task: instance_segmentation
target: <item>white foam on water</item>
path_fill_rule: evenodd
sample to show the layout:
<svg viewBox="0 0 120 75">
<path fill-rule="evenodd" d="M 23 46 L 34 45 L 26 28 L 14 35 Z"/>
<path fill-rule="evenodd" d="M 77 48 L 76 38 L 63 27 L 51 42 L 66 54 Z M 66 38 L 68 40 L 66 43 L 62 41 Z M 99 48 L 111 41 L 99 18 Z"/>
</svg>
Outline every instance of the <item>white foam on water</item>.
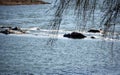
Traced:
<svg viewBox="0 0 120 75">
<path fill-rule="evenodd" d="M 42 38 L 52 38 L 65 39 L 71 39 L 69 38 L 63 37 L 64 34 L 72 33 L 74 31 L 60 30 L 59 29 L 58 34 L 52 34 L 52 32 L 57 32 L 57 30 L 51 30 L 45 29 L 41 29 L 38 27 L 31 27 L 29 28 L 21 28 L 21 29 L 26 31 L 26 34 L 11 34 L 9 35 L 20 36 L 29 37 Z M 101 35 L 104 35 L 100 33 L 93 33 L 82 31 L 84 32 L 79 32 L 86 36 L 85 40 L 101 40 L 114 41 L 120 41 L 119 39 L 109 38 L 111 37 L 105 38 Z M 119 36 L 120 36 L 120 35 L 117 34 L 116 32 L 117 36 Z M 95 37 L 96 38 L 91 38 L 91 37 Z"/>
</svg>

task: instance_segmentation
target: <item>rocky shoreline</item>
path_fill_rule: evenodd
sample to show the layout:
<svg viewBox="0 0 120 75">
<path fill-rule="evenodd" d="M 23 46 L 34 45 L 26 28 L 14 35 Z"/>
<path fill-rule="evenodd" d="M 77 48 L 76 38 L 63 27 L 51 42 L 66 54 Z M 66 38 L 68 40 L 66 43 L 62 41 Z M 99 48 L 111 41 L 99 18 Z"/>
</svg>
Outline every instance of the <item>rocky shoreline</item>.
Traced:
<svg viewBox="0 0 120 75">
<path fill-rule="evenodd" d="M 38 4 L 50 4 L 50 3 L 42 1 L 36 0 L 0 0 L 0 5 L 25 5 Z"/>
</svg>

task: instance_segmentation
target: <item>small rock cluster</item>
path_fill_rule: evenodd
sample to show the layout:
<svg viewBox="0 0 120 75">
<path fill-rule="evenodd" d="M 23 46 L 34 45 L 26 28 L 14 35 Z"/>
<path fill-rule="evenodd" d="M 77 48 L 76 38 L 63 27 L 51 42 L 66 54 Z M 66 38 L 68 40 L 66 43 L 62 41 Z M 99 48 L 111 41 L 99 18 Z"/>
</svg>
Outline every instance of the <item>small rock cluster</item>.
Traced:
<svg viewBox="0 0 120 75">
<path fill-rule="evenodd" d="M 87 37 L 81 33 L 75 32 L 71 32 L 73 33 L 64 34 L 63 37 L 65 37 L 75 39 L 82 39 Z M 94 29 L 91 29 L 87 32 L 94 33 L 101 33 L 102 31 L 102 29 L 98 30 Z M 93 39 L 95 39 L 95 37 L 93 36 L 90 37 Z"/>
<path fill-rule="evenodd" d="M 7 27 L 1 26 L 0 29 L 0 33 L 7 34 L 25 34 L 25 31 L 21 29 L 18 27 Z"/>
</svg>

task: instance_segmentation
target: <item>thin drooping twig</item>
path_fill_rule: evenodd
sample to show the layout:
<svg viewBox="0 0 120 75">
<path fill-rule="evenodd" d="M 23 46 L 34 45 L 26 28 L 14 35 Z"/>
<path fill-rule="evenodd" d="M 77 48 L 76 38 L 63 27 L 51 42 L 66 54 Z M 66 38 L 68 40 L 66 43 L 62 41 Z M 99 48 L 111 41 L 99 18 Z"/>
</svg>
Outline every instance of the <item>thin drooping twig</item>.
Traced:
<svg viewBox="0 0 120 75">
<path fill-rule="evenodd" d="M 55 11 L 55 16 L 51 24 L 51 29 L 55 30 L 59 30 L 61 21 L 62 21 L 62 19 L 64 11 L 65 10 L 69 7 L 69 3 L 73 3 L 74 4 L 73 8 L 74 7 L 77 20 L 78 24 L 77 22 L 77 27 L 81 28 L 80 26 L 84 27 L 85 29 L 86 25 L 86 24 L 88 20 L 88 19 L 92 17 L 92 21 L 94 22 L 94 17 L 96 16 L 94 16 L 97 5 L 97 3 L 101 2 L 101 0 L 59 0 L 58 6 L 56 12 Z M 105 10 L 103 13 L 104 13 L 103 18 L 101 22 L 101 25 L 105 27 L 105 31 L 106 33 L 108 29 L 112 26 L 111 24 L 116 22 L 116 17 L 117 19 L 119 12 L 120 14 L 120 1 L 118 0 L 104 0 L 103 3 L 104 3 L 103 8 L 104 6 Z M 55 32 L 53 33 L 55 34 L 59 33 L 57 32 L 59 31 Z M 82 23 L 80 23 L 81 21 L 82 19 Z"/>
<path fill-rule="evenodd" d="M 60 2 L 57 9 L 55 13 L 55 16 L 52 22 L 51 23 L 51 29 L 53 30 L 57 30 L 55 31 L 54 31 L 51 33 L 56 34 L 57 34 L 60 27 L 60 24 L 62 20 L 62 17 L 64 10 L 68 5 L 70 1 L 71 0 L 60 0 Z"/>
<path fill-rule="evenodd" d="M 51 38 L 53 39 L 55 38 L 56 40 L 56 35 L 58 34 L 60 27 L 61 22 L 63 18 L 64 13 L 67 8 L 68 10 L 71 2 L 72 4 L 70 5 L 73 5 L 72 8 L 75 9 L 75 13 L 77 21 L 77 27 L 79 30 L 83 29 L 85 30 L 87 22 L 91 17 L 92 19 L 91 23 L 92 21 L 94 24 L 94 18 L 98 18 L 94 16 L 95 14 L 96 7 L 97 7 L 99 2 L 101 2 L 101 0 L 56 0 L 57 4 L 56 10 L 54 16 L 53 20 L 51 21 L 49 29 L 50 29 L 53 31 L 50 33 L 55 35 Z M 119 16 L 120 12 L 120 0 L 103 0 L 102 10 L 103 8 L 104 10 L 103 12 L 104 14 L 101 21 L 99 21 L 101 25 L 101 27 L 104 27 L 104 34 L 107 35 L 108 30 L 109 32 L 110 27 L 116 28 L 114 26 L 116 25 L 116 21 L 120 15 Z M 112 32 L 115 31 L 114 29 Z"/>
<path fill-rule="evenodd" d="M 58 34 L 58 33 L 62 19 L 64 14 L 63 14 L 66 9 L 69 8 L 69 4 L 72 3 L 73 3 L 74 6 L 73 6 L 75 10 L 75 14 L 77 19 L 77 26 L 80 31 L 79 27 L 80 29 L 82 26 L 84 30 L 89 19 L 90 18 L 92 18 L 93 23 L 94 22 L 94 18 L 98 18 L 93 15 L 95 15 L 95 11 L 97 6 L 97 3 L 101 2 L 101 0 L 59 0 L 58 6 L 55 13 L 54 18 L 51 23 L 50 25 L 50 29 L 53 30 L 52 33 L 52 34 L 56 34 L 54 35 Z M 119 20 L 120 18 L 120 0 L 103 0 L 102 10 L 103 9 L 105 10 L 101 13 L 105 14 L 102 16 L 102 20 L 100 21 L 99 21 L 102 27 L 104 27 L 104 31 L 105 37 L 106 37 L 108 33 L 106 33 L 110 31 L 108 30 L 111 30 L 112 34 L 109 35 L 114 35 L 115 27 L 118 22 L 116 22 L 118 18 Z M 113 41 L 112 44 L 110 45 L 111 49 L 110 47 L 111 52 L 110 50 L 111 58 L 111 62 L 109 63 L 112 63 L 114 67 L 114 63 L 116 63 L 113 51 L 114 45 Z M 53 46 L 54 42 L 55 44 L 56 38 L 53 37 L 52 39 L 51 37 L 48 43 Z M 112 29 L 109 28 L 113 27 L 112 28 Z M 103 47 L 103 44 L 102 45 Z"/>
<path fill-rule="evenodd" d="M 59 4 L 55 13 L 55 16 L 53 20 L 51 21 L 50 26 L 49 28 L 53 31 L 49 34 L 53 34 L 53 36 L 49 38 L 48 43 L 49 45 L 53 46 L 54 43 L 52 42 L 54 42 L 58 39 L 56 38 L 59 30 L 62 19 L 62 16 L 65 8 L 66 9 L 68 7 L 70 0 L 60 0 Z"/>
<path fill-rule="evenodd" d="M 107 35 L 108 30 L 109 31 L 110 27 L 112 27 L 115 28 L 115 26 L 112 25 L 116 25 L 116 20 L 118 19 L 118 17 L 120 17 L 119 14 L 120 14 L 120 1 L 117 0 L 111 0 L 110 2 L 109 1 L 106 1 L 106 5 L 107 5 L 107 2 L 109 7 L 107 8 L 107 11 L 105 11 L 105 14 L 103 15 L 103 20 L 101 21 L 101 24 L 103 24 L 104 25 L 104 32 L 106 32 L 104 34 Z M 113 31 L 112 33 L 114 33 Z M 109 2 L 109 3 L 108 2 Z"/>
</svg>

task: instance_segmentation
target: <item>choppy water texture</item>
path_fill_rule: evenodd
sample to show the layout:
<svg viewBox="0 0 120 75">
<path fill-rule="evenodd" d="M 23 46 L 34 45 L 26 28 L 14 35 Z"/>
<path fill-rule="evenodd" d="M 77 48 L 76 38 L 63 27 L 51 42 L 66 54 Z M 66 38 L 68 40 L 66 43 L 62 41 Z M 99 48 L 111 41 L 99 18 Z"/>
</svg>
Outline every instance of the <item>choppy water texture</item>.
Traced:
<svg viewBox="0 0 120 75">
<path fill-rule="evenodd" d="M 46 14 L 46 10 L 48 9 L 49 5 L 23 5 L 25 6 L 19 5 L 21 6 L 0 6 L 0 25 L 3 26 L 16 26 L 20 27 L 24 29 L 28 29 L 28 34 L 17 35 L 15 34 L 8 35 L 0 34 L 0 75 L 120 75 L 120 41 L 118 38 L 117 40 L 113 39 L 105 39 L 100 36 L 100 34 L 84 33 L 84 34 L 88 36 L 86 39 L 70 39 L 62 37 L 63 34 L 74 31 L 74 21 L 73 17 L 69 17 L 72 13 L 66 17 L 61 26 L 59 36 L 58 34 L 58 39 L 55 43 L 55 44 L 51 46 L 50 44 L 48 45 L 50 39 L 49 36 L 49 32 L 51 31 L 46 29 L 46 28 L 49 22 L 50 18 L 52 18 L 52 12 L 50 12 Z M 94 35 L 98 38 L 96 39 L 91 39 L 90 36 Z M 41 29 L 36 31 L 36 27 Z"/>
</svg>

